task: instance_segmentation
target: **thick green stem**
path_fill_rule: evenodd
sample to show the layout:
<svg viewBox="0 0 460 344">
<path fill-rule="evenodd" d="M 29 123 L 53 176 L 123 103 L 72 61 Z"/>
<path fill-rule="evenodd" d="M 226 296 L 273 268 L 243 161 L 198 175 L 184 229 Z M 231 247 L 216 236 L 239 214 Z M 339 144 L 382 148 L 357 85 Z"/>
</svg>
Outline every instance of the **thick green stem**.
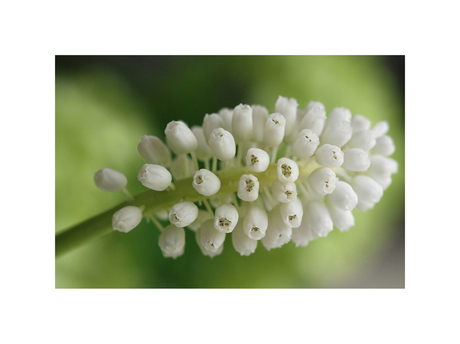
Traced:
<svg viewBox="0 0 460 344">
<path fill-rule="evenodd" d="M 55 256 L 57 257 L 82 245 L 87 242 L 104 236 L 114 232 L 111 225 L 112 217 L 115 212 L 128 205 L 132 205 L 140 207 L 144 205 L 143 216 L 146 217 L 152 215 L 163 209 L 168 209 L 177 203 L 185 201 L 198 202 L 208 198 L 200 194 L 192 187 L 193 177 L 178 180 L 174 182 L 175 190 L 168 190 L 160 192 L 149 190 L 135 196 L 133 200 L 125 202 L 81 223 L 57 234 L 55 238 Z M 231 194 L 237 191 L 239 180 L 242 174 L 247 173 L 247 167 L 242 167 L 215 172 L 221 182 L 221 189 L 217 195 Z M 258 178 L 260 182 L 267 182 L 271 183 L 277 178 L 276 169 L 276 164 L 271 164 L 265 172 L 250 172 Z"/>
</svg>

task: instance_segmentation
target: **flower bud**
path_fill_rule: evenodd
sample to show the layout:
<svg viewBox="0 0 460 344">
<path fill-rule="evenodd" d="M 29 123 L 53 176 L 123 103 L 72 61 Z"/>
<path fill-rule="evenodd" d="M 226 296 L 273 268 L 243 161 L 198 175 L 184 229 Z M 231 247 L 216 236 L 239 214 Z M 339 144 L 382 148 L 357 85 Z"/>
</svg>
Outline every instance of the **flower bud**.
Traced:
<svg viewBox="0 0 460 344">
<path fill-rule="evenodd" d="M 312 130 L 308 129 L 302 129 L 298 134 L 296 139 L 291 147 L 293 154 L 299 158 L 306 159 L 310 157 L 314 154 L 317 149 L 319 145 L 320 141 L 317 135 Z"/>
<path fill-rule="evenodd" d="M 333 168 L 339 167 L 343 164 L 344 160 L 344 154 L 341 149 L 337 146 L 329 144 L 324 144 L 316 150 L 315 155 L 316 162 L 321 165 L 326 167 Z"/>
<path fill-rule="evenodd" d="M 372 131 L 368 130 L 361 130 L 361 131 L 354 133 L 353 134 L 350 140 L 348 141 L 347 146 L 349 148 L 359 148 L 365 150 L 363 151 L 368 151 L 372 149 L 375 145 L 376 144 L 376 140 Z"/>
<path fill-rule="evenodd" d="M 300 226 L 292 229 L 292 234 L 291 238 L 294 243 L 295 243 L 296 247 L 303 247 L 307 246 L 309 242 L 317 238 L 318 237 L 317 233 L 312 231 L 311 222 L 306 216 L 303 216 Z"/>
<path fill-rule="evenodd" d="M 202 125 L 203 131 L 206 141 L 208 141 L 210 136 L 213 131 L 214 130 L 218 128 L 222 128 L 224 124 L 224 121 L 222 117 L 218 114 L 215 113 L 210 115 L 208 114 L 205 115 L 203 120 L 203 124 Z"/>
<path fill-rule="evenodd" d="M 300 129 L 309 129 L 313 131 L 319 137 L 323 131 L 326 120 L 326 113 L 323 103 L 311 101 L 307 106 L 306 113 L 300 122 Z"/>
<path fill-rule="evenodd" d="M 252 239 L 247 236 L 244 231 L 242 223 L 241 222 L 236 225 L 236 227 L 232 233 L 232 242 L 233 246 L 238 253 L 242 256 L 248 256 L 253 253 L 254 253 L 257 246 L 257 240 Z"/>
<path fill-rule="evenodd" d="M 246 159 L 246 163 L 247 167 L 250 171 L 257 172 L 264 172 L 268 168 L 270 160 L 269 156 L 267 152 L 261 149 L 257 148 L 251 148 L 247 150 Z"/>
<path fill-rule="evenodd" d="M 157 136 L 146 135 L 141 138 L 140 142 L 137 147 L 139 153 L 146 162 L 152 164 L 160 165 L 165 167 L 169 167 L 171 160 L 171 153 L 167 146 L 161 141 Z"/>
<path fill-rule="evenodd" d="M 375 138 L 377 138 L 387 133 L 389 129 L 389 125 L 387 121 L 383 121 L 376 123 L 376 124 L 372 130 L 374 134 Z"/>
<path fill-rule="evenodd" d="M 252 137 L 253 127 L 252 108 L 248 105 L 240 104 L 234 108 L 233 112 L 232 125 L 232 131 L 235 141 L 239 143 L 239 142 L 250 141 Z"/>
<path fill-rule="evenodd" d="M 177 227 L 183 227 L 188 226 L 193 223 L 196 219 L 198 215 L 198 207 L 192 202 L 187 201 L 185 202 L 177 203 L 170 209 L 169 214 L 169 221 Z"/>
<path fill-rule="evenodd" d="M 201 169 L 195 173 L 193 178 L 193 182 L 192 184 L 196 191 L 201 194 L 208 197 L 213 195 L 217 193 L 221 187 L 221 183 L 219 178 L 215 174 L 210 171 L 206 169 Z"/>
<path fill-rule="evenodd" d="M 296 184 L 293 182 L 282 182 L 277 179 L 273 182 L 271 186 L 271 190 L 276 200 L 282 203 L 289 203 L 297 199 L 297 193 Z"/>
<path fill-rule="evenodd" d="M 286 158 L 280 158 L 277 163 L 277 173 L 278 179 L 282 182 L 295 182 L 298 178 L 299 174 L 299 170 L 298 166 L 296 162 L 290 159 Z"/>
<path fill-rule="evenodd" d="M 243 174 L 240 178 L 238 186 L 238 190 L 237 195 L 241 200 L 250 202 L 254 201 L 258 198 L 259 186 L 259 182 L 257 178 L 251 174 L 247 175 L 248 174 Z"/>
<path fill-rule="evenodd" d="M 236 152 L 236 148 L 235 141 L 233 136 L 230 132 L 225 130 L 222 127 L 217 129 L 213 130 L 209 138 L 208 143 L 212 151 L 217 158 L 222 161 L 228 161 L 234 158 Z"/>
<path fill-rule="evenodd" d="M 264 127 L 263 140 L 264 144 L 269 147 L 278 147 L 281 143 L 283 139 L 285 133 L 285 129 L 286 121 L 283 115 L 279 113 L 274 113 L 269 115 Z"/>
<path fill-rule="evenodd" d="M 351 114 L 349 110 L 344 108 L 334 108 L 326 122 L 325 127 L 320 139 L 321 143 L 323 144 L 327 143 L 341 147 L 347 143 L 350 139 L 352 135 L 351 118 Z"/>
<path fill-rule="evenodd" d="M 166 138 L 166 142 L 176 155 L 181 155 L 189 153 L 195 150 L 198 146 L 198 142 L 195 136 L 190 129 L 184 122 L 180 121 L 171 121 L 167 126 L 165 130 Z"/>
<path fill-rule="evenodd" d="M 324 167 L 318 168 L 313 171 L 308 178 L 309 186 L 320 196 L 325 196 L 326 194 L 330 194 L 335 190 L 337 183 L 338 179 L 335 174 L 331 169 Z"/>
<path fill-rule="evenodd" d="M 170 169 L 171 173 L 175 180 L 178 180 L 189 177 L 194 174 L 193 173 L 195 168 L 194 165 L 193 161 L 186 155 L 180 155 L 175 158 L 172 163 L 170 167 Z"/>
<path fill-rule="evenodd" d="M 295 126 L 296 121 L 298 102 L 293 98 L 288 98 L 280 96 L 279 97 L 276 102 L 275 107 L 275 112 L 280 113 L 285 119 L 285 134 L 288 135 L 292 132 Z M 265 133 L 264 136 L 265 138 Z"/>
<path fill-rule="evenodd" d="M 222 128 L 230 132 L 232 131 L 232 127 L 233 111 L 232 109 L 225 108 L 221 108 L 223 109 L 219 110 L 219 114 L 222 118 L 223 119 L 223 123 Z"/>
<path fill-rule="evenodd" d="M 280 205 L 280 211 L 282 218 L 285 223 L 293 228 L 299 227 L 302 220 L 303 214 L 302 202 L 298 198 L 293 201 L 289 203 L 284 203 Z"/>
<path fill-rule="evenodd" d="M 173 225 L 168 225 L 164 229 L 160 235 L 159 240 L 159 245 L 164 256 L 174 258 L 174 259 L 183 254 L 185 245 L 185 232 L 183 228 L 180 228 Z"/>
<path fill-rule="evenodd" d="M 279 205 L 271 210 L 268 214 L 268 225 L 266 235 L 261 239 L 262 243 L 267 250 L 280 247 L 289 242 L 292 234 L 292 227 L 286 224 L 282 219 L 279 207 Z"/>
<path fill-rule="evenodd" d="M 360 131 L 365 130 L 369 130 L 371 125 L 371 121 L 365 117 L 361 115 L 357 114 L 358 115 L 353 116 L 351 122 L 352 129 L 354 134 Z"/>
<path fill-rule="evenodd" d="M 200 241 L 203 246 L 206 250 L 211 252 L 216 253 L 219 248 L 223 243 L 225 239 L 225 234 L 215 229 L 214 224 L 214 219 L 211 219 L 204 222 L 201 228 Z"/>
<path fill-rule="evenodd" d="M 329 213 L 325 205 L 321 201 L 317 200 L 312 200 L 305 206 L 304 213 L 304 218 L 306 218 L 305 224 L 310 227 L 313 232 L 320 237 L 326 237 L 329 232 L 333 230 L 333 223 Z"/>
<path fill-rule="evenodd" d="M 112 222 L 113 229 L 118 231 L 127 233 L 137 226 L 141 222 L 142 218 L 142 211 L 138 208 L 134 206 L 126 206 L 118 211 L 113 215 Z"/>
<path fill-rule="evenodd" d="M 162 191 L 166 189 L 171 183 L 172 179 L 171 173 L 164 167 L 159 165 L 148 164 L 144 164 L 140 170 L 138 176 L 138 180 L 146 187 L 156 191 Z"/>
<path fill-rule="evenodd" d="M 370 158 L 371 160 L 371 164 L 369 168 L 366 172 L 366 174 L 374 179 L 378 183 L 382 186 L 383 190 L 386 190 L 391 183 L 392 182 L 391 178 L 391 174 L 397 172 L 398 167 L 398 163 L 394 160 L 390 158 L 385 157 L 381 155 L 375 155 Z"/>
<path fill-rule="evenodd" d="M 114 192 L 118 192 L 124 189 L 127 184 L 127 180 L 126 176 L 122 173 L 109 168 L 105 168 L 98 171 L 94 174 L 94 181 L 97 187 L 105 191 Z"/>
<path fill-rule="evenodd" d="M 372 209 L 376 203 L 378 203 L 383 195 L 383 190 L 381 186 L 374 180 L 371 177 L 363 175 L 358 175 L 353 178 L 351 185 L 356 193 L 358 197 L 358 202 L 356 208 L 363 211 L 365 210 Z"/>
<path fill-rule="evenodd" d="M 344 210 L 337 208 L 333 205 L 329 203 L 326 205 L 332 220 L 334 224 L 341 232 L 346 231 L 347 231 L 355 224 L 354 221 L 354 217 L 351 211 L 349 210 Z"/>
<path fill-rule="evenodd" d="M 212 151 L 208 144 L 207 139 L 205 139 L 205 134 L 204 136 L 203 128 L 198 126 L 193 126 L 191 129 L 197 140 L 198 144 L 197 148 L 195 152 L 198 160 L 202 161 L 206 161 L 210 159 L 212 156 Z"/>
<path fill-rule="evenodd" d="M 367 152 L 359 148 L 353 148 L 345 151 L 344 156 L 344 161 L 342 167 L 350 171 L 358 171 L 362 172 L 367 170 L 370 165 L 370 158 Z"/>
<path fill-rule="evenodd" d="M 233 231 L 235 227 L 238 222 L 239 217 L 238 212 L 234 206 L 230 204 L 222 204 L 215 209 L 214 227 L 220 232 L 225 233 L 229 233 Z"/>
<path fill-rule="evenodd" d="M 338 181 L 335 190 L 331 194 L 327 195 L 327 198 L 330 203 L 337 208 L 346 211 L 354 209 L 358 201 L 358 197 L 353 189 L 350 184 L 343 181 Z"/>
<path fill-rule="evenodd" d="M 252 141 L 261 143 L 262 141 L 263 143 L 264 133 L 264 129 L 269 115 L 268 111 L 265 107 L 258 105 L 252 105 L 251 107 L 253 111 L 252 113 L 253 119 L 253 130 Z"/>
<path fill-rule="evenodd" d="M 386 135 L 382 135 L 376 139 L 376 143 L 372 150 L 371 149 L 372 154 L 388 156 L 393 154 L 395 150 L 395 146 L 392 138 Z"/>
<path fill-rule="evenodd" d="M 211 219 L 211 216 L 208 211 L 203 210 L 199 209 L 198 212 L 197 218 L 189 225 L 187 227 L 193 231 L 196 232 L 202 225 L 206 220 Z"/>
<path fill-rule="evenodd" d="M 217 255 L 220 255 L 223 251 L 224 244 L 223 246 L 223 244 L 218 248 L 216 252 L 212 252 L 205 249 L 205 248 L 201 242 L 201 235 L 202 227 L 199 227 L 196 231 L 195 237 L 198 245 L 203 255 L 210 256 L 208 257 L 212 258 Z"/>
<path fill-rule="evenodd" d="M 255 204 L 251 204 L 246 213 L 243 223 L 243 228 L 245 235 L 254 240 L 258 240 L 262 239 L 265 235 L 268 225 L 268 219 L 267 214 L 264 209 Z"/>
</svg>

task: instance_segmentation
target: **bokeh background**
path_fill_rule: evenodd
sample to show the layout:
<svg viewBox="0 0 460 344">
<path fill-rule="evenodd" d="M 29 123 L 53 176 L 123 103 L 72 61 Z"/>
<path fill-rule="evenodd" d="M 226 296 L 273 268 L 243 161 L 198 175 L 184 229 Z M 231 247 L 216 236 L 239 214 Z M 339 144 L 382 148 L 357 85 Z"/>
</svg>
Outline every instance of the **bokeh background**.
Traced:
<svg viewBox="0 0 460 344">
<path fill-rule="evenodd" d="M 138 170 L 144 163 L 137 151 L 138 140 L 147 133 L 164 139 L 164 127 L 172 120 L 184 120 L 189 126 L 202 124 L 203 116 L 225 107 L 233 107 L 241 103 L 265 105 L 271 113 L 279 95 L 296 98 L 301 108 L 311 100 L 322 101 L 328 112 L 335 106 L 345 106 L 354 114 L 363 114 L 375 123 L 384 119 L 390 123 L 389 135 L 393 137 L 397 149 L 392 158 L 399 162 L 399 171 L 375 208 L 366 212 L 354 211 L 356 225 L 344 234 L 334 229 L 326 238 L 319 238 L 303 248 L 296 248 L 292 242 L 279 249 L 267 251 L 260 243 L 254 255 L 242 258 L 227 239 L 222 254 L 211 259 L 202 255 L 195 241 L 194 233 L 187 229 L 185 254 L 176 260 L 163 258 L 158 243 L 159 230 L 144 220 L 139 227 L 127 234 L 115 232 L 85 245 L 55 260 L 55 287 L 60 288 L 355 288 L 401 288 L 405 287 L 404 214 L 405 204 L 404 169 L 404 86 L 405 56 L 56 56 L 55 126 L 56 160 L 56 233 L 123 202 L 125 195 L 105 192 L 96 188 L 93 182 L 93 173 L 104 166 L 123 172 L 128 178 L 128 188 L 134 195 L 146 190 L 136 179 Z"/>
</svg>

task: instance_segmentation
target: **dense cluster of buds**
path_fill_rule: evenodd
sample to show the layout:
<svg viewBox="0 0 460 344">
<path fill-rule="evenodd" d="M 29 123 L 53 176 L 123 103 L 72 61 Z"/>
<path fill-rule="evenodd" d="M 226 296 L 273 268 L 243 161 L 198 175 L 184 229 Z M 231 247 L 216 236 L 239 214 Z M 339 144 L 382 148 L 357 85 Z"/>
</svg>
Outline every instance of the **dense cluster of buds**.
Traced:
<svg viewBox="0 0 460 344">
<path fill-rule="evenodd" d="M 137 149 L 146 163 L 140 168 L 138 179 L 145 187 L 160 192 L 174 192 L 175 188 L 172 182 L 188 178 L 195 194 L 195 202 L 178 199 L 175 205 L 149 215 L 143 214 L 143 206 L 138 207 L 131 205 L 123 208 L 114 214 L 112 223 L 115 230 L 128 232 L 138 225 L 144 216 L 152 220 L 161 231 L 159 245 L 165 257 L 175 258 L 183 254 L 185 246 L 185 227 L 195 232 L 196 240 L 203 254 L 212 257 L 222 252 L 226 238 L 230 235 L 234 249 L 242 255 L 249 255 L 255 251 L 259 241 L 268 250 L 280 247 L 292 240 L 296 246 L 305 246 L 315 238 L 327 236 L 334 226 L 341 231 L 346 231 L 354 225 L 353 208 L 363 211 L 373 208 L 391 183 L 391 175 L 397 172 L 398 163 L 389 157 L 395 149 L 392 138 L 386 135 L 389 127 L 387 122 L 378 122 L 372 129 L 370 121 L 361 115 L 352 115 L 348 109 L 341 107 L 333 108 L 328 117 L 323 103 L 311 101 L 305 109 L 299 109 L 296 99 L 279 96 L 272 114 L 263 106 L 241 104 L 232 109 L 223 108 L 217 113 L 204 115 L 202 126 L 188 127 L 183 121 L 171 121 L 165 129 L 166 144 L 157 137 L 147 135 L 141 138 Z M 106 168 L 96 172 L 94 179 L 98 188 L 113 192 L 126 191 L 127 179 L 122 173 Z M 234 177 L 224 189 L 221 181 L 223 175 Z M 170 224 L 164 228 L 159 220 L 169 220 Z"/>
</svg>

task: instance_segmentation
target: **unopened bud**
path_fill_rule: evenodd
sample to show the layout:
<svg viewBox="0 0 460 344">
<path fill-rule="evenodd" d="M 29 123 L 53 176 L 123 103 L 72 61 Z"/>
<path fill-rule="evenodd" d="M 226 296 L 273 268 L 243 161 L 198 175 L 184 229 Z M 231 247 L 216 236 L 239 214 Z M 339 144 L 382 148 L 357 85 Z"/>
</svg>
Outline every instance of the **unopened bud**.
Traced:
<svg viewBox="0 0 460 344">
<path fill-rule="evenodd" d="M 118 192 L 124 189 L 127 184 L 127 180 L 126 176 L 122 173 L 109 168 L 105 168 L 98 171 L 94 174 L 94 181 L 97 187 L 105 191 L 114 192 Z"/>
<path fill-rule="evenodd" d="M 146 187 L 156 191 L 162 191 L 166 189 L 171 184 L 172 178 L 171 174 L 165 167 L 158 165 L 148 164 L 144 164 L 140 170 L 138 176 L 138 180 Z"/>
<path fill-rule="evenodd" d="M 137 226 L 141 222 L 142 218 L 142 211 L 138 208 L 134 206 L 126 206 L 118 211 L 113 215 L 112 222 L 113 229 L 118 231 L 127 233 Z"/>
</svg>

